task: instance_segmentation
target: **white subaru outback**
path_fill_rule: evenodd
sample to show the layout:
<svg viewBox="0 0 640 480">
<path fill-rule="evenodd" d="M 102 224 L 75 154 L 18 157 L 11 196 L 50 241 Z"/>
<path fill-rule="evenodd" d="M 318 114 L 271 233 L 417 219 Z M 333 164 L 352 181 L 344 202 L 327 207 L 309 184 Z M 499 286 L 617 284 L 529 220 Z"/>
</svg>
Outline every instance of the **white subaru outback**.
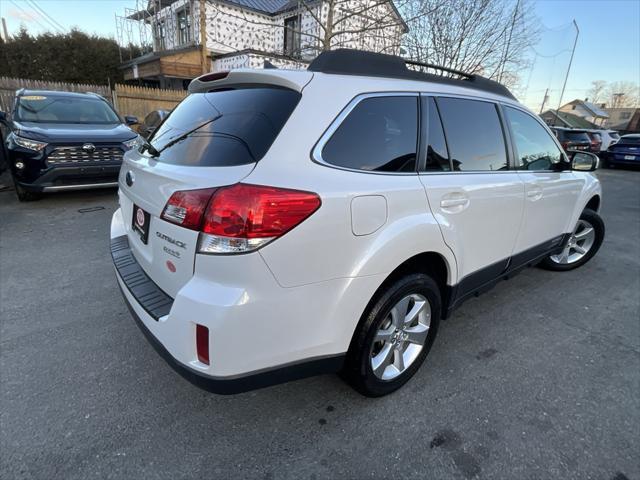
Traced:
<svg viewBox="0 0 640 480">
<path fill-rule="evenodd" d="M 597 167 L 597 157 L 583 151 L 566 154 L 541 120 L 519 104 L 505 87 L 481 77 L 432 66 L 409 64 L 399 57 L 345 50 L 322 53 L 305 71 L 243 70 L 205 75 L 191 82 L 188 97 L 166 118 L 147 144 L 126 155 L 120 174 L 119 206 L 111 223 L 111 250 L 119 284 L 135 320 L 156 348 L 184 377 L 213 392 L 232 393 L 325 372 L 340 372 L 363 395 L 380 396 L 396 390 L 416 373 L 434 342 L 439 323 L 466 299 L 482 292 L 525 267 L 537 264 L 558 272 L 579 267 L 593 257 L 604 239 L 604 225 L 598 214 L 602 187 L 591 172 Z"/>
</svg>

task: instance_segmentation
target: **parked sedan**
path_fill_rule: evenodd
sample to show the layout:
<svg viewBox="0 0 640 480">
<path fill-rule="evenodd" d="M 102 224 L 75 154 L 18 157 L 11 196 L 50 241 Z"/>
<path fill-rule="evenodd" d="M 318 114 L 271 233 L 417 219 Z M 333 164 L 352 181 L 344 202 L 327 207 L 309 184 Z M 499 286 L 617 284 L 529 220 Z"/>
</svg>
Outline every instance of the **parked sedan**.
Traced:
<svg viewBox="0 0 640 480">
<path fill-rule="evenodd" d="M 138 133 L 145 138 L 149 138 L 168 114 L 169 114 L 169 110 L 155 110 L 148 114 L 138 129 Z"/>
<path fill-rule="evenodd" d="M 609 148 L 607 152 L 607 163 L 609 167 L 614 167 L 618 165 L 640 165 L 640 134 L 630 134 L 626 135 L 623 135 L 618 142 L 611 146 Z"/>
<path fill-rule="evenodd" d="M 586 130 L 581 130 L 558 127 L 550 127 L 560 142 L 565 151 L 573 150 L 591 151 L 591 140 Z"/>
</svg>

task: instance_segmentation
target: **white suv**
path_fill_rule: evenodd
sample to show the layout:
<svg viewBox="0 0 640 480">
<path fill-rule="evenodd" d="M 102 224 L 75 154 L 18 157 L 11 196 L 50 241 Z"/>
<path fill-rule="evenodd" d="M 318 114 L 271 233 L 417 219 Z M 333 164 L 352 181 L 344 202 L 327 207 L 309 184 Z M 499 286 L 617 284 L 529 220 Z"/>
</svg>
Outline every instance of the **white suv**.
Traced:
<svg viewBox="0 0 640 480">
<path fill-rule="evenodd" d="M 590 153 L 565 154 L 544 123 L 515 100 L 506 88 L 484 78 L 441 69 L 451 77 L 409 69 L 403 58 L 340 49 L 320 55 L 306 71 L 244 70 L 204 75 L 190 84 L 190 95 L 168 116 L 144 147 L 127 153 L 120 174 L 119 208 L 112 217 L 111 249 L 121 290 L 142 330 L 175 369 L 200 386 L 216 393 L 232 393 L 320 373 L 340 371 L 363 395 L 380 396 L 399 388 L 418 370 L 434 341 L 439 322 L 463 302 L 523 268 L 539 263 L 552 270 L 568 270 L 583 265 L 596 253 L 604 237 L 604 225 L 598 214 L 602 188 L 592 173 L 598 159 Z"/>
</svg>

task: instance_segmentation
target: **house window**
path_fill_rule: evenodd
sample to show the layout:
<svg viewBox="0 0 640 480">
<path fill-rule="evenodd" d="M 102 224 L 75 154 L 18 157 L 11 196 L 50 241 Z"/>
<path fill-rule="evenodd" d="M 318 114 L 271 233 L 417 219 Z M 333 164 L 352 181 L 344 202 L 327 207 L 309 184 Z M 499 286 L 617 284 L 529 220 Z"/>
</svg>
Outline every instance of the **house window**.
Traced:
<svg viewBox="0 0 640 480">
<path fill-rule="evenodd" d="M 620 112 L 620 119 L 623 120 L 627 120 L 631 118 L 631 112 Z"/>
<path fill-rule="evenodd" d="M 164 50 L 166 47 L 166 29 L 164 20 L 161 21 L 156 24 L 156 39 L 158 50 Z"/>
<path fill-rule="evenodd" d="M 301 43 L 300 26 L 300 15 L 291 17 L 284 19 L 284 54 L 289 56 L 296 57 L 300 56 Z"/>
<path fill-rule="evenodd" d="M 186 8 L 177 13 L 178 39 L 178 44 L 181 45 L 191 42 L 191 18 L 189 9 Z"/>
</svg>

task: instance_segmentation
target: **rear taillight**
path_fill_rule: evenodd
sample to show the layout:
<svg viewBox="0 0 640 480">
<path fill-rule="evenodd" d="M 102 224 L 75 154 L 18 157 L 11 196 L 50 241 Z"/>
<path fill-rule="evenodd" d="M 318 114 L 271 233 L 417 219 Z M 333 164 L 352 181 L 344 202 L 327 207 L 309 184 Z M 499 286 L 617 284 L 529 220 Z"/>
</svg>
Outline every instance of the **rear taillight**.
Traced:
<svg viewBox="0 0 640 480">
<path fill-rule="evenodd" d="M 201 231 L 198 247 L 198 253 L 219 254 L 243 253 L 252 251 L 283 235 L 298 225 L 316 211 L 321 205 L 320 197 L 315 193 L 303 191 L 256 185 L 236 184 L 218 189 L 210 189 L 175 192 L 169 200 L 161 216 L 165 220 L 187 228 Z"/>
<path fill-rule="evenodd" d="M 178 191 L 172 194 L 161 215 L 161 218 L 167 221 L 192 230 L 200 230 L 205 210 L 208 203 L 216 189 L 202 189 L 200 190 Z"/>
<path fill-rule="evenodd" d="M 241 253 L 254 250 L 281 236 L 302 222 L 318 209 L 321 203 L 319 196 L 310 192 L 255 185 L 237 184 L 230 187 L 219 189 L 213 196 L 206 212 L 199 247 L 200 253 Z"/>
<path fill-rule="evenodd" d="M 562 143 L 561 141 L 561 145 L 564 150 L 567 150 L 569 148 L 570 144 L 571 143 L 567 141 L 563 141 Z"/>
</svg>

